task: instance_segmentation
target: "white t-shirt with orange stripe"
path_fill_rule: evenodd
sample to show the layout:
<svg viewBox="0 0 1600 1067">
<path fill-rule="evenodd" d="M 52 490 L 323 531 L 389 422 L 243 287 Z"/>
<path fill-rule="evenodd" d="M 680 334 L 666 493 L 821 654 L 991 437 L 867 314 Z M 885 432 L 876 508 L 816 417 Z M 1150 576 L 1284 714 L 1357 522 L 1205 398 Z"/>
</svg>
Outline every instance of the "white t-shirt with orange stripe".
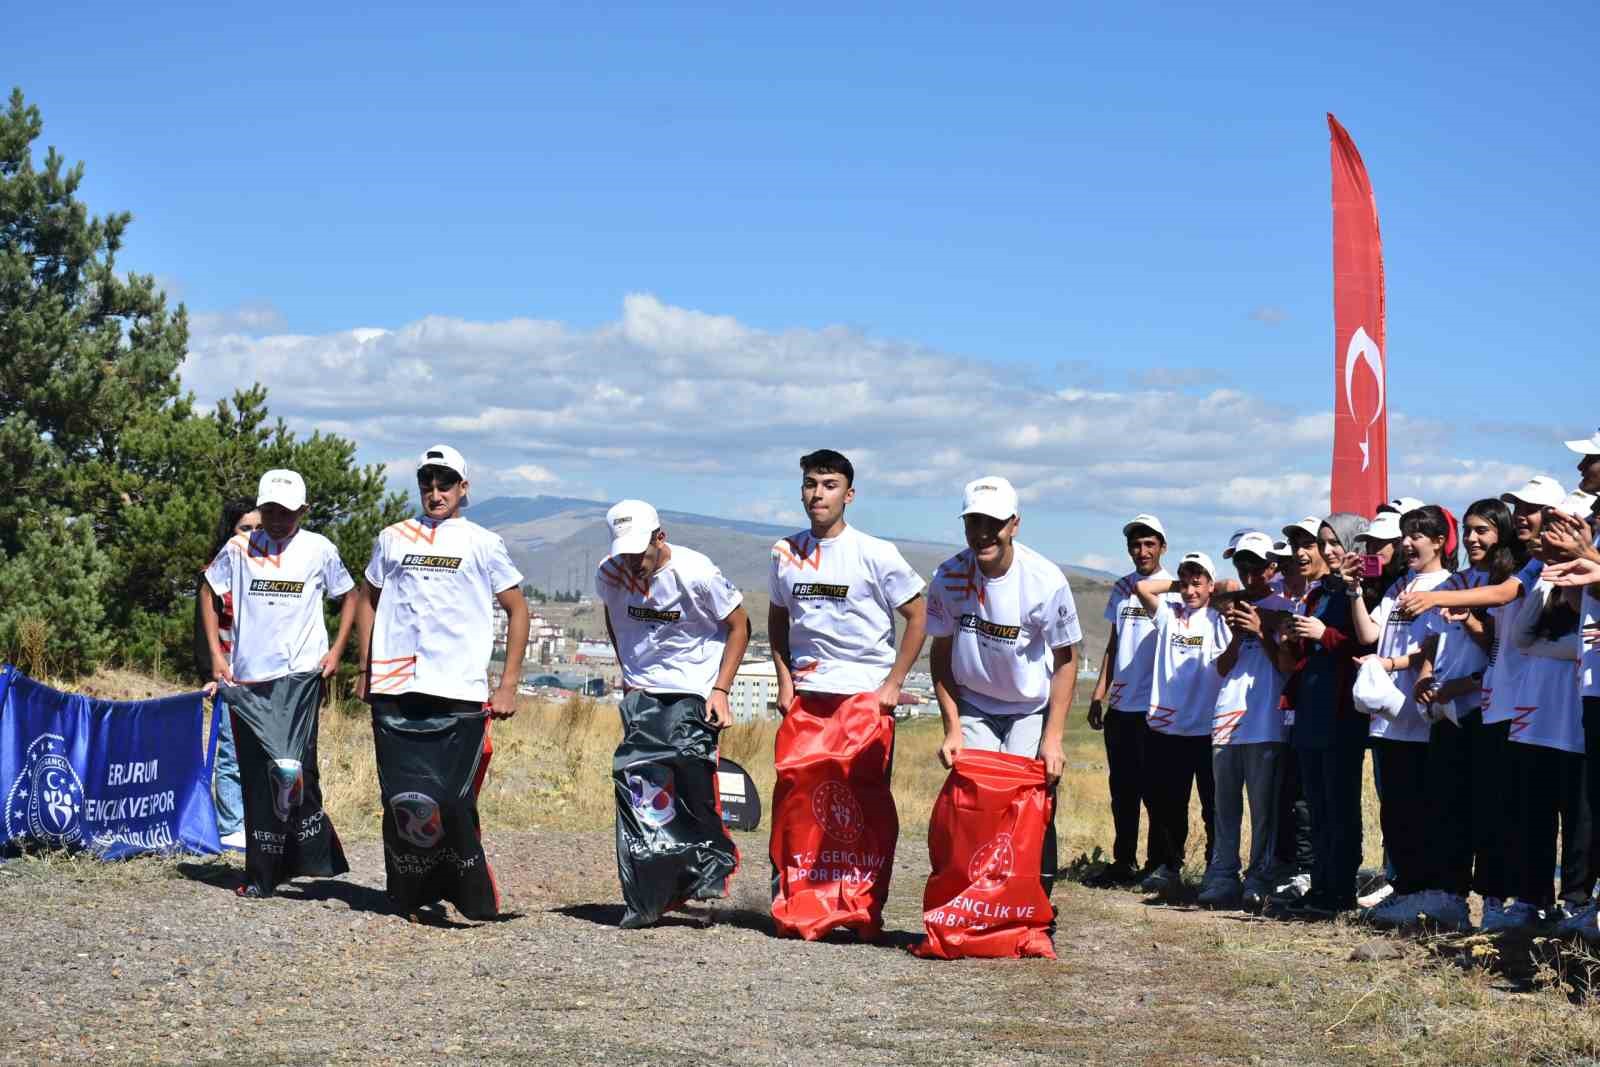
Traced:
<svg viewBox="0 0 1600 1067">
<path fill-rule="evenodd" d="M 1222 679 L 1214 664 L 1229 642 L 1231 633 L 1221 614 L 1209 606 L 1191 613 L 1184 604 L 1163 598 L 1153 616 L 1155 651 L 1147 724 L 1151 730 L 1175 736 L 1202 737 L 1211 735 L 1214 710 Z"/>
<path fill-rule="evenodd" d="M 355 585 L 334 546 L 326 537 L 301 529 L 284 542 L 276 542 L 261 529 L 249 535 L 239 534 L 229 540 L 204 572 L 207 582 L 219 597 L 231 597 L 234 620 L 230 664 L 236 680 L 256 683 L 315 669 L 330 648 L 322 607 L 324 596 L 338 598 Z"/>
<path fill-rule="evenodd" d="M 596 571 L 596 590 L 606 609 L 618 652 L 625 687 L 653 693 L 688 694 L 709 698 L 726 644 L 722 623 L 742 602 L 742 594 L 703 553 L 669 543 L 670 555 L 666 565 L 644 582 L 637 582 L 613 557 L 607 557 Z"/>
<path fill-rule="evenodd" d="M 1104 616 L 1113 626 L 1116 640 L 1116 653 L 1107 692 L 1106 708 L 1117 711 L 1144 714 L 1149 707 L 1156 650 L 1154 622 L 1144 609 L 1134 589 L 1135 584 L 1146 578 L 1170 580 L 1173 576 L 1162 567 L 1147 576 L 1132 572 L 1119 579 L 1110 594 Z M 1168 593 L 1164 599 L 1181 604 L 1181 598 Z"/>
<path fill-rule="evenodd" d="M 368 584 L 381 590 L 372 637 L 370 693 L 376 696 L 394 696 L 414 692 L 452 700 L 483 702 L 489 698 L 487 671 L 494 643 L 494 602 L 496 594 L 519 586 L 524 577 L 511 560 L 502 537 L 460 516 L 442 521 L 414 517 L 381 531 L 364 575 Z"/>
<path fill-rule="evenodd" d="M 1578 753 L 1585 752 L 1585 742 L 1578 659 L 1524 653 L 1518 678 L 1516 696 L 1511 705 L 1508 738 L 1514 742 Z M 1518 612 L 1518 619 L 1512 625 L 1528 622 L 1530 613 L 1536 619 L 1548 598 L 1552 586 L 1541 580 L 1526 590 L 1524 598 L 1512 605 Z M 1561 646 L 1568 655 L 1579 655 L 1578 636 L 1572 633 L 1567 639 L 1544 644 Z M 1516 645 L 1514 634 L 1507 633 L 1506 642 Z"/>
<path fill-rule="evenodd" d="M 1224 679 L 1215 704 L 1212 720 L 1212 740 L 1214 745 L 1281 742 L 1286 739 L 1285 718 L 1280 705 L 1286 678 L 1278 668 L 1264 643 L 1255 635 L 1244 635 L 1239 646 L 1238 656 L 1232 671 Z M 1294 613 L 1294 605 L 1282 595 L 1273 593 L 1252 604 L 1260 612 Z"/>
<path fill-rule="evenodd" d="M 895 662 L 895 611 L 922 593 L 925 584 L 894 545 L 847 526 L 836 538 L 818 539 L 806 530 L 774 543 L 769 583 L 770 601 L 788 612 L 790 664 L 797 690 L 835 694 L 851 694 L 875 691 L 887 678 Z"/>
</svg>

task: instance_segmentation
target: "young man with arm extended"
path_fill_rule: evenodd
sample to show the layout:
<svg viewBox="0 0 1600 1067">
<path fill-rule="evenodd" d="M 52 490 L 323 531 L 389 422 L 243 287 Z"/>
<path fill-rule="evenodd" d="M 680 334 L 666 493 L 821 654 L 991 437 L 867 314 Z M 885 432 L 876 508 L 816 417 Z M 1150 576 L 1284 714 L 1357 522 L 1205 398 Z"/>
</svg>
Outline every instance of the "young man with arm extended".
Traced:
<svg viewBox="0 0 1600 1067">
<path fill-rule="evenodd" d="M 620 707 L 624 735 L 612 760 L 616 802 L 618 867 L 626 908 L 621 924 L 625 929 L 651 925 L 683 901 L 723 897 L 740 854 L 723 826 L 718 807 L 718 731 L 733 723 L 728 695 L 749 640 L 750 626 L 740 593 L 704 554 L 669 542 L 655 508 L 641 500 L 623 500 L 607 511 L 611 550 L 596 572 L 596 590 L 602 603 L 608 633 L 621 666 L 625 695 Z"/>
<path fill-rule="evenodd" d="M 990 476 L 966 484 L 961 515 L 968 548 L 939 566 L 930 587 L 928 631 L 932 639 L 931 668 L 946 735 L 938 756 L 946 767 L 952 767 L 965 746 L 1042 760 L 1047 784 L 1053 791 L 1064 770 L 1063 736 L 1077 678 L 1077 646 L 1083 637 L 1073 595 L 1060 567 L 1015 539 L 1020 522 L 1017 494 L 1007 479 Z M 1053 820 L 1043 841 L 1042 874 L 1047 893 L 1056 873 L 1055 836 Z"/>
<path fill-rule="evenodd" d="M 774 872 L 772 912 L 780 935 L 817 938 L 843 926 L 868 939 L 878 936 L 898 831 L 888 779 L 899 690 L 923 646 L 925 621 L 924 583 L 892 543 L 867 535 L 845 521 L 845 510 L 855 497 L 853 464 L 839 452 L 824 448 L 801 457 L 801 499 L 811 526 L 773 545 L 768 625 L 784 720 L 776 743 L 778 776 L 774 792 L 771 855 Z M 853 795 L 837 810 L 875 812 L 874 826 L 832 828 L 872 839 L 875 847 L 838 850 L 845 858 L 819 867 L 785 838 L 797 804 L 813 810 L 791 763 L 803 757 L 809 739 L 820 751 L 852 766 L 851 775 L 821 783 L 811 794 L 840 785 Z M 895 615 L 903 620 L 904 632 L 896 650 Z M 871 720 L 873 729 L 852 732 L 848 725 Z M 874 739 L 862 750 L 856 745 L 864 736 Z"/>
<path fill-rule="evenodd" d="M 204 574 L 216 597 L 232 597 L 233 639 L 231 651 L 222 649 L 215 600 L 201 597 L 201 618 L 220 691 L 232 713 L 243 793 L 246 840 L 246 882 L 236 890 L 243 897 L 269 897 L 278 884 L 298 875 L 333 876 L 349 870 L 339 840 L 323 810 L 316 752 L 318 716 L 323 684 L 335 671 L 355 618 L 356 600 L 346 595 L 355 586 L 334 545 L 323 536 L 299 527 L 308 507 L 304 479 L 295 471 L 276 469 L 262 475 L 256 497 L 262 525 L 250 535 L 240 534 L 227 541 Z M 323 597 L 343 600 L 337 636 L 330 647 L 322 610 Z"/>
<path fill-rule="evenodd" d="M 1157 517 L 1142 513 L 1123 526 L 1123 536 L 1135 570 L 1115 583 L 1104 614 L 1112 626 L 1087 717 L 1091 729 L 1104 730 L 1110 799 L 1114 826 L 1112 863 L 1090 882 L 1099 886 L 1131 885 L 1143 876 L 1137 865 L 1137 853 L 1140 804 L 1150 811 L 1148 772 L 1145 765 L 1145 743 L 1148 732 L 1147 716 L 1156 650 L 1154 623 L 1135 593 L 1134 586 L 1146 578 L 1172 579 L 1160 562 L 1166 547 L 1165 530 Z M 1147 836 L 1147 861 L 1155 850 L 1153 822 Z"/>
<path fill-rule="evenodd" d="M 499 914 L 500 891 L 481 845 L 477 799 L 492 752 L 489 719 L 510 717 L 516 713 L 516 691 L 529 625 L 519 570 L 511 562 L 503 538 L 460 515 L 468 500 L 467 467 L 460 453 L 447 445 L 428 448 L 416 465 L 422 514 L 381 531 L 365 573 L 361 599 L 359 694 L 371 704 L 381 798 L 388 895 L 406 915 L 448 899 L 466 918 L 487 919 Z M 500 681 L 491 694 L 487 671 L 494 646 L 494 603 L 508 613 L 506 660 Z"/>
</svg>

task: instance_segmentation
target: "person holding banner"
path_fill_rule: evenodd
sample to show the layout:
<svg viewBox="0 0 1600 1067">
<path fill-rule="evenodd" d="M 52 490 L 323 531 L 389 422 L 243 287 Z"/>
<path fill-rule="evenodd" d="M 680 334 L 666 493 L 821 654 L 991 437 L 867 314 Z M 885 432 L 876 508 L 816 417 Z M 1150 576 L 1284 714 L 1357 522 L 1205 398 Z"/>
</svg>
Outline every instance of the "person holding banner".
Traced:
<svg viewBox="0 0 1600 1067">
<path fill-rule="evenodd" d="M 219 695 L 231 710 L 243 788 L 246 841 L 246 881 L 236 892 L 245 897 L 269 897 L 280 883 L 300 875 L 333 876 L 349 870 L 339 839 L 323 809 L 316 751 L 318 717 L 324 681 L 334 673 L 355 619 L 354 583 L 330 540 L 299 527 L 307 508 L 305 480 L 293 470 L 275 469 L 262 474 L 256 496 L 263 527 L 250 535 L 237 534 L 224 545 L 204 574 L 216 597 L 231 596 L 234 619 L 232 651 L 222 649 L 218 614 L 212 598 L 201 597 L 201 612 Z M 322 613 L 323 598 L 343 599 L 338 633 L 331 647 Z"/>
<path fill-rule="evenodd" d="M 924 583 L 893 544 L 867 535 L 845 521 L 846 508 L 854 498 L 854 467 L 843 454 L 824 448 L 801 457 L 801 498 L 811 526 L 773 544 L 768 625 L 784 720 L 778 732 L 770 856 L 773 868 L 772 913 L 778 934 L 814 940 L 842 928 L 867 941 L 879 937 L 898 835 L 898 821 L 889 781 L 899 689 L 923 645 L 925 621 Z M 903 620 L 904 632 L 896 648 L 895 615 Z"/>
<path fill-rule="evenodd" d="M 399 910 L 416 921 L 420 909 L 449 900 L 466 919 L 489 919 L 499 915 L 500 891 L 482 846 L 477 800 L 492 754 L 490 719 L 507 719 L 516 713 L 516 690 L 530 622 L 519 573 L 501 537 L 463 517 L 469 489 L 465 459 L 456 449 L 440 443 L 423 452 L 416 469 L 422 515 L 385 528 L 378 537 L 364 575 L 360 614 L 358 695 L 370 702 L 381 800 L 387 891 Z M 491 692 L 486 671 L 493 650 L 495 603 L 508 615 L 506 657 L 499 684 Z"/>
<path fill-rule="evenodd" d="M 749 639 L 750 627 L 742 595 L 706 555 L 668 541 L 655 508 L 641 500 L 623 500 L 607 511 L 611 552 L 596 571 L 596 589 L 622 673 L 625 695 L 620 706 L 623 735 L 613 757 L 618 872 L 625 904 L 622 928 L 648 927 L 685 901 L 721 898 L 741 858 L 719 815 L 718 732 L 733 722 L 727 697 Z"/>
</svg>

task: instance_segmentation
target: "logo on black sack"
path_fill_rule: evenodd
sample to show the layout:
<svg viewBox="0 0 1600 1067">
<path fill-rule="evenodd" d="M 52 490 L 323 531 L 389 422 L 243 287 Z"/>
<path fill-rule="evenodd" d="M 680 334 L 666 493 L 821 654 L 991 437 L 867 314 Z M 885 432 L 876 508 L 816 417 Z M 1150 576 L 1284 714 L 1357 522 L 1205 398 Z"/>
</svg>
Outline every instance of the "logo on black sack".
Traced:
<svg viewBox="0 0 1600 1067">
<path fill-rule="evenodd" d="M 848 585 L 818 583 L 798 582 L 792 585 L 792 596 L 797 599 L 816 599 L 847 600 L 849 592 Z"/>
<path fill-rule="evenodd" d="M 960 618 L 959 623 L 961 628 L 995 640 L 1011 643 L 1018 641 L 1021 630 L 1019 626 L 1002 625 L 984 619 L 973 613 L 965 613 Z"/>
<path fill-rule="evenodd" d="M 682 616 L 681 611 L 671 610 L 662 610 L 629 604 L 627 611 L 630 618 L 648 622 L 665 623 L 671 623 L 678 622 Z"/>
<path fill-rule="evenodd" d="M 463 557 L 423 554 L 408 554 L 403 557 L 402 567 L 406 569 L 442 572 L 454 572 L 459 570 L 463 561 Z"/>
<path fill-rule="evenodd" d="M 431 849 L 437 846 L 443 838 L 442 818 L 435 800 L 426 794 L 419 792 L 402 792 L 393 797 L 390 804 L 394 817 L 396 833 L 404 840 L 421 849 Z"/>
</svg>

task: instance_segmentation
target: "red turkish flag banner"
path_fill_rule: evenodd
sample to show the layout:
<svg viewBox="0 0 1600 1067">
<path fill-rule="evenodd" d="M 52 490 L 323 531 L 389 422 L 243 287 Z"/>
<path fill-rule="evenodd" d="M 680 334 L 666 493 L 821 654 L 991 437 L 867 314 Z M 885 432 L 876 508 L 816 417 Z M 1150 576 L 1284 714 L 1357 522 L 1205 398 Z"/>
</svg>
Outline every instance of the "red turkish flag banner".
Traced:
<svg viewBox="0 0 1600 1067">
<path fill-rule="evenodd" d="M 1386 323 L 1381 241 L 1376 204 L 1364 163 L 1350 136 L 1330 112 L 1327 116 L 1331 137 L 1335 343 L 1335 385 L 1331 509 L 1371 516 L 1388 497 L 1387 463 Z"/>
</svg>

